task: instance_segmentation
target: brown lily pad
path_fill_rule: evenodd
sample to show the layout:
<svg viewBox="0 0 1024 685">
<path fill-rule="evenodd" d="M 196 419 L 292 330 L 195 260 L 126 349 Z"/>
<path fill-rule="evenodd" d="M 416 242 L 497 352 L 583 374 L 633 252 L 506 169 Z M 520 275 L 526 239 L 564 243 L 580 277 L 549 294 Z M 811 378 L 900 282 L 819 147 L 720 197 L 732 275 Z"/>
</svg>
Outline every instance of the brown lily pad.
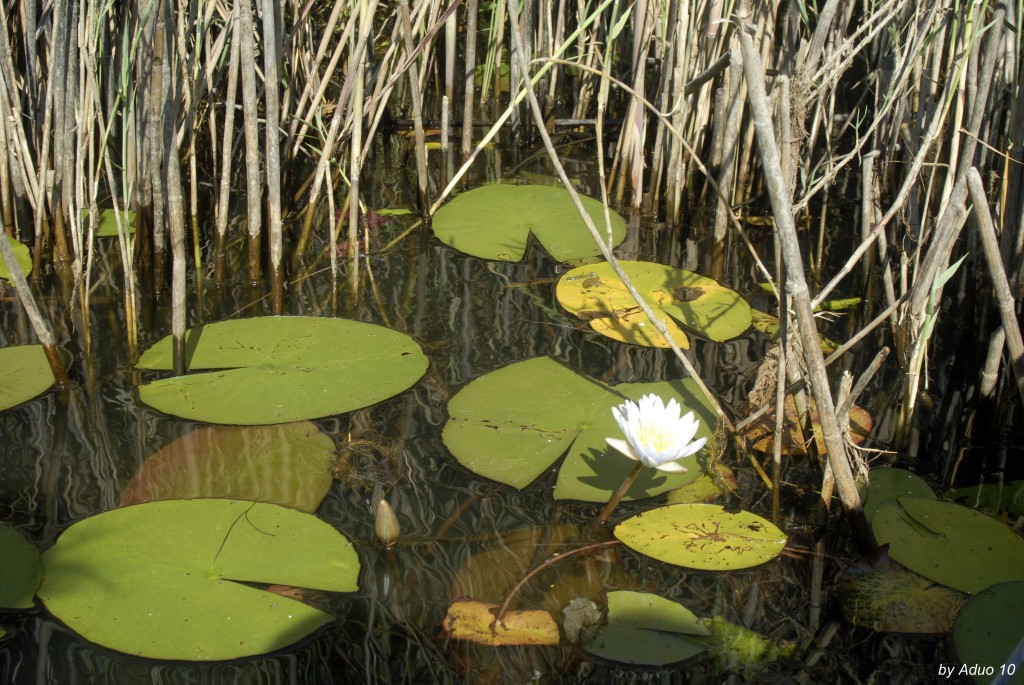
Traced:
<svg viewBox="0 0 1024 685">
<path fill-rule="evenodd" d="M 507 611 L 499 622 L 495 610 L 499 606 L 469 599 L 458 599 L 450 606 L 443 623 L 445 633 L 453 638 L 493 646 L 526 645 L 559 645 L 559 634 L 557 625 L 548 612 L 540 610 Z"/>
<path fill-rule="evenodd" d="M 783 432 L 781 438 L 783 455 L 807 455 L 807 447 L 803 433 L 800 429 L 795 402 L 792 396 L 787 396 L 784 403 Z M 775 413 L 774 408 L 753 422 L 744 430 L 743 435 L 752 445 L 755 450 L 765 453 L 772 453 L 775 428 Z M 849 412 L 850 422 L 850 439 L 856 445 L 862 444 L 873 428 L 873 420 L 869 413 L 861 407 L 854 405 Z M 811 421 L 819 453 L 823 455 L 827 453 L 822 436 L 822 432 L 814 400 L 809 398 Z"/>
</svg>

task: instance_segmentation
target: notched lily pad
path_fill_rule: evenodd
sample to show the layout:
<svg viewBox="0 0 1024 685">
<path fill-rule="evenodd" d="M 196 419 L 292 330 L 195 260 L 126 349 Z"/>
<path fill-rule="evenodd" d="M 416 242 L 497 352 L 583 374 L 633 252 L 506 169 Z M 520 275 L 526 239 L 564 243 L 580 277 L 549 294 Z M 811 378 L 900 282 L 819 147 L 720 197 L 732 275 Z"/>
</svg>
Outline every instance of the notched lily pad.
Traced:
<svg viewBox="0 0 1024 685">
<path fill-rule="evenodd" d="M 685 349 L 689 347 L 689 340 L 682 327 L 710 340 L 723 341 L 736 337 L 749 328 L 751 323 L 751 308 L 739 294 L 713 280 L 692 272 L 655 263 L 620 261 L 622 268 L 638 291 L 655 311 L 668 315 L 663 320 L 671 336 L 679 346 Z M 641 310 L 609 264 L 602 263 L 578 267 L 564 274 L 556 286 L 556 298 L 568 312 L 588 323 L 593 330 L 613 339 L 645 346 L 664 348 L 668 346 L 653 324 Z"/>
<path fill-rule="evenodd" d="M 954 503 L 922 498 L 902 497 L 897 500 L 887 500 L 880 505 L 870 523 L 872 532 L 879 545 L 889 544 L 889 555 L 900 564 L 934 581 L 973 595 L 996 583 L 1012 580 L 1024 580 L 1024 540 L 1007 526 L 981 513 Z"/>
<path fill-rule="evenodd" d="M 411 387 L 424 374 L 428 361 L 417 343 L 407 335 L 380 326 L 348 320 L 310 317 L 260 317 L 251 319 L 226 321 L 190 329 L 187 333 L 187 365 L 192 374 L 149 382 L 140 388 L 140 399 L 150 406 L 179 417 L 213 423 L 245 425 L 265 425 L 317 418 L 351 411 L 387 399 Z M 173 366 L 171 337 L 164 338 L 143 354 L 138 365 L 143 369 L 170 370 Z"/>
<path fill-rule="evenodd" d="M 54 383 L 54 377 L 41 344 L 14 346 L 0 349 L 0 411 L 14 407 L 33 398 L 49 389 Z"/>
<path fill-rule="evenodd" d="M 683 661 L 705 652 L 704 644 L 692 638 L 704 638 L 710 634 L 703 622 L 686 607 L 653 594 L 629 591 L 614 591 L 607 594 L 608 611 L 607 626 L 601 634 L 585 647 L 587 652 L 608 660 L 621 663 L 654 666 L 662 666 Z"/>
<path fill-rule="evenodd" d="M 522 260 L 531 234 L 555 260 L 564 261 L 596 256 L 600 252 L 565 188 L 539 185 L 513 185 L 501 184 L 476 188 L 457 196 L 438 210 L 432 220 L 432 229 L 439 240 L 460 251 L 480 258 L 515 262 Z M 606 233 L 603 207 L 596 199 L 580 196 L 584 207 L 603 237 Z M 626 234 L 625 221 L 610 209 L 613 246 L 622 242 Z"/>
<path fill-rule="evenodd" d="M 310 421 L 268 426 L 207 426 L 194 430 L 171 442 L 146 460 L 123 491 L 121 505 L 126 506 L 148 501 L 195 498 L 228 498 L 273 503 L 311 513 L 315 511 L 330 488 L 334 458 L 334 442 Z"/>
<path fill-rule="evenodd" d="M 279 584 L 346 593 L 357 589 L 359 562 L 351 543 L 327 523 L 311 515 L 275 505 L 222 499 L 198 499 L 151 502 L 105 512 L 71 525 L 42 557 L 47 574 L 38 593 L 49 611 L 86 639 L 118 651 L 153 658 L 183 660 L 222 660 L 264 653 L 289 645 L 332 620 L 332 616 L 294 600 L 256 588 L 249 584 Z"/>
<path fill-rule="evenodd" d="M 554 493 L 555 498 L 605 503 L 637 463 L 609 448 L 605 438 L 622 436 L 612 414 L 612 408 L 627 399 L 635 401 L 652 392 L 666 401 L 675 397 L 685 412 L 692 410 L 701 424 L 695 438 L 712 436 L 716 415 L 693 381 L 622 384 L 612 387 L 572 372 L 550 358 L 542 357 L 512 364 L 472 381 L 448 401 L 449 419 L 442 434 L 446 446 L 461 464 L 478 474 L 520 488 L 526 487 L 564 455 Z M 646 469 L 627 494 L 627 499 L 650 497 L 684 485 L 698 478 L 707 457 L 708 448 L 682 462 L 690 470 L 676 475 Z"/>
<path fill-rule="evenodd" d="M 625 520 L 614 528 L 615 537 L 634 550 L 656 559 L 679 566 L 708 570 L 728 570 L 752 567 L 774 558 L 782 551 L 786 543 L 786 535 L 769 521 L 748 511 L 728 512 L 722 506 L 707 504 L 677 504 L 654 509 Z"/>
<path fill-rule="evenodd" d="M 921 477 L 907 470 L 892 467 L 872 469 L 870 473 L 870 482 L 867 489 L 867 497 L 863 505 L 865 518 L 870 522 L 883 502 L 890 500 L 896 500 L 903 496 L 933 499 L 937 499 L 933 488 Z"/>
</svg>

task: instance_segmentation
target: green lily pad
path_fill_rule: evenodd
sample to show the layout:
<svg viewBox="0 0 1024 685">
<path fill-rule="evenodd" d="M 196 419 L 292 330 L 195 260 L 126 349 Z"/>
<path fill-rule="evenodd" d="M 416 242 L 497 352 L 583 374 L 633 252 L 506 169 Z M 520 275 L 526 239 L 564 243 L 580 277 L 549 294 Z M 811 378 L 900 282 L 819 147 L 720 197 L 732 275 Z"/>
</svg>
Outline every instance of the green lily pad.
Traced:
<svg viewBox="0 0 1024 685">
<path fill-rule="evenodd" d="M 33 599 L 42 579 L 42 566 L 39 554 L 16 530 L 4 524 L 0 524 L 0 609 L 27 609 L 33 607 Z"/>
<path fill-rule="evenodd" d="M 343 593 L 356 590 L 360 562 L 350 542 L 327 523 L 311 515 L 275 505 L 232 500 L 200 499 L 152 502 L 105 512 L 71 525 L 42 557 L 47 574 L 38 593 L 49 611 L 88 640 L 121 652 L 153 658 L 183 660 L 223 660 L 264 653 L 289 645 L 332 620 L 332 616 L 297 601 L 246 584 L 281 584 Z"/>
<path fill-rule="evenodd" d="M 1019 517 L 1024 516 L 1024 481 L 1013 481 L 1004 483 L 989 483 L 953 489 L 946 495 L 951 499 L 970 507 L 991 515 L 998 515 L 1010 517 Z"/>
<path fill-rule="evenodd" d="M 273 503 L 311 513 L 319 506 L 333 481 L 334 442 L 310 421 L 267 426 L 206 426 L 188 433 L 168 444 L 146 460 L 134 475 L 122 494 L 122 506 L 158 500 L 200 498 L 227 498 Z"/>
<path fill-rule="evenodd" d="M 951 628 L 958 612 L 970 596 L 936 583 L 901 566 L 890 558 L 886 548 L 882 547 L 874 553 L 851 564 L 837 582 L 836 590 L 843 615 L 853 624 L 879 631 L 921 634 L 947 633 Z"/>
<path fill-rule="evenodd" d="M 963 667 L 956 667 L 956 675 L 971 675 L 979 685 L 988 685 L 995 675 L 1003 675 L 1003 669 L 1014 667 L 1010 657 L 1024 632 L 1024 581 L 1011 581 L 994 585 L 978 593 L 962 608 L 953 628 L 953 641 L 958 658 Z M 1018 666 L 1006 682 L 1012 685 L 1024 685 L 1024 669 Z M 980 667 L 984 672 L 971 672 L 971 666 Z"/>
<path fill-rule="evenodd" d="M 705 651 L 704 645 L 686 636 L 705 637 L 710 635 L 702 620 L 684 606 L 653 594 L 629 591 L 608 592 L 608 620 L 606 629 L 584 648 L 587 652 L 608 660 L 622 663 L 655 666 L 662 666 L 691 658 Z"/>
<path fill-rule="evenodd" d="M 226 321 L 190 329 L 187 333 L 187 365 L 190 370 L 210 370 L 146 383 L 140 389 L 141 401 L 171 415 L 213 423 L 248 425 L 274 424 L 322 417 L 347 412 L 379 402 L 410 388 L 424 373 L 428 361 L 420 348 L 409 336 L 380 326 L 348 320 L 308 317 L 260 317 L 251 319 Z M 162 370 L 173 369 L 172 342 L 168 335 L 144 353 L 139 363 L 140 368 Z"/>
<path fill-rule="evenodd" d="M 866 499 L 863 506 L 865 518 L 870 522 L 883 502 L 900 498 L 905 496 L 930 499 L 937 499 L 933 489 L 923 478 L 907 470 L 898 468 L 880 468 L 871 470 Z"/>
<path fill-rule="evenodd" d="M 711 279 L 692 272 L 655 263 L 619 261 L 621 266 L 638 292 L 644 297 L 654 310 L 671 317 L 663 320 L 678 345 L 689 348 L 688 337 L 676 323 L 709 340 L 724 341 L 736 337 L 751 326 L 751 308 L 739 294 Z M 650 347 L 669 347 L 641 309 L 608 263 L 579 266 L 564 274 L 556 286 L 556 298 L 569 313 L 588 322 L 592 329 L 612 339 Z"/>
<path fill-rule="evenodd" d="M 42 345 L 23 345 L 0 349 L 0 411 L 14 407 L 43 393 L 54 384 L 54 378 Z"/>
<path fill-rule="evenodd" d="M 786 535 L 769 521 L 748 511 L 728 512 L 721 506 L 709 504 L 677 504 L 654 509 L 623 521 L 614 530 L 615 536 L 629 547 L 650 557 L 679 566 L 708 570 L 728 570 L 752 567 L 774 558 L 782 551 L 786 543 Z"/>
<path fill-rule="evenodd" d="M 460 251 L 480 258 L 515 262 L 522 260 L 531 234 L 555 260 L 566 261 L 599 255 L 600 251 L 565 189 L 539 185 L 518 186 L 501 184 L 480 187 L 461 194 L 439 209 L 431 220 L 434 234 L 443 242 Z M 606 233 L 603 208 L 599 201 L 581 195 L 584 207 L 603 237 Z M 613 245 L 620 244 L 626 235 L 625 221 L 610 209 Z"/>
<path fill-rule="evenodd" d="M 27 246 L 14 239 L 9 236 L 5 236 L 8 241 L 24 275 L 27 276 L 31 273 L 33 264 L 29 249 Z M 0 256 L 0 279 L 11 281 L 11 273 L 5 260 Z"/>
<path fill-rule="evenodd" d="M 954 503 L 923 498 L 901 497 L 881 503 L 870 523 L 877 544 L 890 544 L 889 553 L 894 560 L 913 571 L 934 581 L 964 592 L 975 594 L 996 583 L 1011 580 L 1024 580 L 1024 540 L 1008 527 L 981 513 Z"/>
<path fill-rule="evenodd" d="M 118 237 L 117 222 L 117 216 L 114 208 L 108 207 L 100 210 L 100 219 L 95 234 L 96 238 L 113 237 Z M 134 234 L 135 230 L 135 212 L 132 210 L 122 210 L 120 213 L 123 227 L 126 234 Z M 87 220 L 89 215 L 89 210 L 83 210 L 83 220 Z"/>
<path fill-rule="evenodd" d="M 472 381 L 448 401 L 449 418 L 442 433 L 446 446 L 461 464 L 475 473 L 520 489 L 526 487 L 564 455 L 553 497 L 605 503 L 637 464 L 607 445 L 604 438 L 622 436 L 612 414 L 612 408 L 627 399 L 636 401 L 648 392 L 679 400 L 684 412 L 692 410 L 701 423 L 696 438 L 712 436 L 716 415 L 693 381 L 623 384 L 612 387 L 572 372 L 550 358 L 542 357 L 515 363 Z M 640 499 L 678 488 L 698 478 L 708 448 L 681 463 L 690 465 L 687 473 L 671 474 L 646 468 L 627 494 L 627 499 Z"/>
<path fill-rule="evenodd" d="M 765 312 L 754 309 L 750 310 L 752 315 L 751 324 L 753 328 L 768 336 L 774 341 L 778 341 L 779 333 L 781 326 L 779 318 Z M 823 353 L 827 355 L 831 354 L 837 350 L 839 345 L 830 339 L 820 334 L 819 333 L 820 346 Z"/>
</svg>

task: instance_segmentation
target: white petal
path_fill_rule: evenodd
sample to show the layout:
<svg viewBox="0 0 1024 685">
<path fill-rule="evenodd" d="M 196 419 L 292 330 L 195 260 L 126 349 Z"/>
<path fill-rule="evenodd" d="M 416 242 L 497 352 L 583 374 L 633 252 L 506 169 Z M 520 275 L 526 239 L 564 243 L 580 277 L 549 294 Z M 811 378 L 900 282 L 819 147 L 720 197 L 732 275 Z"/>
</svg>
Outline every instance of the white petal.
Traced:
<svg viewBox="0 0 1024 685">
<path fill-rule="evenodd" d="M 689 470 L 677 461 L 671 461 L 656 467 L 655 468 L 660 471 L 672 473 L 683 473 Z"/>
<path fill-rule="evenodd" d="M 606 438 L 606 443 L 627 457 L 635 461 L 639 460 L 629 443 L 623 440 L 614 438 Z"/>
</svg>

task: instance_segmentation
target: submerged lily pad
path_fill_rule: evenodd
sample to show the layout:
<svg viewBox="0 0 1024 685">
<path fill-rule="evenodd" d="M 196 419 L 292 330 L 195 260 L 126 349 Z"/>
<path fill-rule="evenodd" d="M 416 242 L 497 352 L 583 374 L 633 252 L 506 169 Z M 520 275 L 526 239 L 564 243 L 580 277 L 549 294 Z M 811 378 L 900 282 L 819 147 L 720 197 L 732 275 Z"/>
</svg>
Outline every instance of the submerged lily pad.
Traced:
<svg viewBox="0 0 1024 685">
<path fill-rule="evenodd" d="M 39 553 L 15 529 L 0 523 L 0 609 L 27 609 L 33 607 L 33 599 L 42 579 L 42 566 Z"/>
<path fill-rule="evenodd" d="M 198 498 L 227 498 L 273 503 L 312 513 L 324 498 L 333 480 L 334 442 L 310 421 L 269 426 L 206 426 L 188 433 L 168 444 L 146 460 L 123 491 L 121 506 L 156 500 Z"/>
<path fill-rule="evenodd" d="M 1024 669 L 1014 665 L 1010 657 L 1024 632 L 1024 581 L 1011 581 L 994 585 L 977 594 L 962 608 L 953 628 L 953 641 L 959 663 L 993 668 L 993 672 L 971 673 L 969 666 L 963 670 L 964 674 L 971 675 L 977 683 L 986 685 L 992 681 L 993 674 L 1002 675 L 1004 668 L 1009 675 L 1009 669 L 1012 665 L 1016 670 L 1006 682 L 1012 685 L 1024 685 Z"/>
<path fill-rule="evenodd" d="M 970 596 L 936 583 L 898 564 L 889 557 L 887 548 L 883 547 L 868 556 L 860 559 L 849 566 L 837 582 L 837 594 L 843 615 L 853 624 L 879 631 L 921 634 L 945 633 L 950 630 L 960 608 Z"/>
<path fill-rule="evenodd" d="M 708 570 L 728 570 L 752 567 L 774 558 L 782 551 L 786 543 L 786 535 L 769 521 L 748 511 L 728 512 L 722 506 L 707 504 L 677 504 L 654 509 L 625 520 L 613 529 L 615 536 L 632 549 L 656 559 L 679 566 Z"/>
<path fill-rule="evenodd" d="M 73 524 L 43 556 L 46 576 L 38 594 L 50 612 L 88 640 L 121 652 L 159 659 L 192 660 L 222 660 L 264 653 L 289 645 L 332 620 L 332 616 L 294 600 L 247 585 L 275 583 L 345 593 L 357 589 L 359 562 L 351 543 L 327 523 L 311 515 L 275 505 L 231 500 L 200 499 L 152 502 L 109 511 Z"/>
<path fill-rule="evenodd" d="M 247 425 L 275 424 L 322 417 L 347 412 L 379 402 L 410 388 L 424 373 L 428 361 L 419 346 L 409 336 L 380 326 L 348 320 L 310 317 L 262 317 L 228 321 L 196 327 L 187 332 L 187 365 L 190 370 L 209 370 L 150 382 L 140 388 L 140 399 L 150 406 L 179 417 L 215 423 Z M 138 365 L 143 369 L 166 370 L 173 368 L 172 343 L 168 335 L 144 353 Z"/>
<path fill-rule="evenodd" d="M 662 666 L 692 658 L 706 650 L 703 644 L 688 637 L 707 637 L 710 633 L 700 618 L 684 606 L 653 594 L 629 591 L 608 592 L 608 620 L 606 629 L 585 648 L 587 652 L 608 660 L 622 663 L 655 666 Z"/>
<path fill-rule="evenodd" d="M 33 264 L 29 249 L 27 246 L 12 238 L 0 232 L 8 240 L 16 259 L 24 275 L 27 276 L 31 273 Z M 5 260 L 0 256 L 0 279 L 11 281 L 11 273 Z"/>
<path fill-rule="evenodd" d="M 555 260 L 564 261 L 596 256 L 600 252 L 565 188 L 536 185 L 520 186 L 501 184 L 481 187 L 462 193 L 439 209 L 432 219 L 432 229 L 439 240 L 460 251 L 480 258 L 515 262 L 522 260 L 531 234 Z M 603 207 L 596 199 L 580 196 L 584 207 L 603 237 L 606 233 Z M 626 234 L 625 221 L 610 209 L 613 246 L 622 242 Z"/>
<path fill-rule="evenodd" d="M 677 323 L 701 336 L 714 341 L 725 341 L 740 335 L 751 326 L 751 308 L 739 294 L 711 279 L 692 272 L 655 263 L 621 261 L 620 265 L 635 287 L 655 311 L 666 314 L 669 318 L 663 320 L 676 343 L 684 349 L 689 347 L 689 339 Z M 578 267 L 564 274 L 556 286 L 556 297 L 561 305 L 573 315 L 588 322 L 593 330 L 613 339 L 640 345 L 664 348 L 668 345 L 642 311 L 609 264 L 601 263 Z"/>
<path fill-rule="evenodd" d="M 611 410 L 626 399 L 636 400 L 651 392 L 667 400 L 675 397 L 685 411 L 693 410 L 701 425 L 695 438 L 712 436 L 716 414 L 691 379 L 671 382 L 622 384 L 612 387 L 570 371 L 551 358 L 543 357 L 515 363 L 476 379 L 459 391 L 448 403 L 449 419 L 442 434 L 445 444 L 459 462 L 479 475 L 519 488 L 526 487 L 568 452 L 560 468 L 554 498 L 606 502 L 636 464 L 607 445 L 605 437 L 622 437 Z M 627 494 L 627 499 L 641 499 L 677 488 L 699 478 L 706 449 L 682 462 L 689 470 L 678 475 L 645 469 Z"/>
<path fill-rule="evenodd" d="M 946 495 L 953 500 L 988 514 L 1010 517 L 1019 517 L 1024 516 L 1024 481 L 1019 480 L 1002 483 L 989 483 L 953 489 Z"/>
<path fill-rule="evenodd" d="M 54 384 L 54 378 L 42 345 L 23 345 L 9 347 L 0 349 L 0 411 L 11 408 L 29 400 L 44 392 Z"/>
<path fill-rule="evenodd" d="M 922 498 L 902 497 L 897 500 L 887 500 L 880 505 L 870 523 L 877 544 L 890 544 L 889 554 L 894 560 L 925 577 L 963 592 L 974 594 L 996 583 L 1011 580 L 1024 580 L 1024 540 L 1008 527 L 981 513 L 954 503 Z"/>
</svg>

